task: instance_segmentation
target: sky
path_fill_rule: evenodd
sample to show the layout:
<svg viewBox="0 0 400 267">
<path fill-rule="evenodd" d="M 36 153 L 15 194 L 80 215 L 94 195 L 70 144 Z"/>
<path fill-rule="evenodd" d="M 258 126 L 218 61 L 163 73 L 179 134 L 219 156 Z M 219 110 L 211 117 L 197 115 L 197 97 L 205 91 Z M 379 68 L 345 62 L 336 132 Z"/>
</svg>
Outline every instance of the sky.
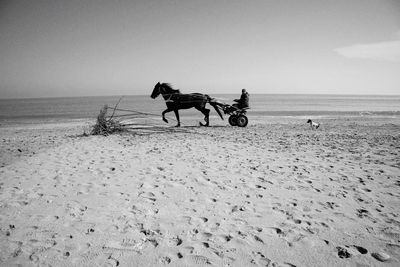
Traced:
<svg viewBox="0 0 400 267">
<path fill-rule="evenodd" d="M 220 93 L 239 93 L 244 87 L 252 94 L 400 94 L 400 0 L 217 0 L 147 0 L 141 1 L 65 0 L 0 0 L 0 98 L 11 98 L 150 94 L 156 82 L 168 82 L 183 92 Z"/>
</svg>

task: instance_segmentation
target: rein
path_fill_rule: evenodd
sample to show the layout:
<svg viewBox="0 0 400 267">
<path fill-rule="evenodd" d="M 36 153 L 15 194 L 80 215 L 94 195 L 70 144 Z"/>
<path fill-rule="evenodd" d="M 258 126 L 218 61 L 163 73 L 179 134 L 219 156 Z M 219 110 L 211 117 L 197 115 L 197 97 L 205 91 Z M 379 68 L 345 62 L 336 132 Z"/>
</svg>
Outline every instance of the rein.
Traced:
<svg viewBox="0 0 400 267">
<path fill-rule="evenodd" d="M 180 92 L 168 93 L 166 91 L 165 87 L 161 86 L 159 88 L 159 92 L 163 97 L 166 103 L 167 102 L 175 102 L 175 101 L 171 99 L 173 95 L 177 95 L 181 94 Z M 205 100 L 200 100 L 195 99 L 191 100 L 188 100 L 184 101 L 180 100 L 177 102 L 182 103 L 194 103 L 198 102 L 199 103 L 204 101 Z"/>
</svg>

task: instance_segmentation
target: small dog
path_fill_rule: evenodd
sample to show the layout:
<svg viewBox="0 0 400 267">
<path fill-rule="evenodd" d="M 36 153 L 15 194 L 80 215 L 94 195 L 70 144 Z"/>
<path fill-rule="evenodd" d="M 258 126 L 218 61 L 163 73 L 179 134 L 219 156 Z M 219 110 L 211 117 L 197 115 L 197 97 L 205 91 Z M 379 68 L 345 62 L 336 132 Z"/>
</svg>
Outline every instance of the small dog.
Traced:
<svg viewBox="0 0 400 267">
<path fill-rule="evenodd" d="M 318 129 L 320 125 L 319 123 L 315 122 L 314 122 L 310 119 L 306 122 L 310 124 L 311 129 Z"/>
</svg>

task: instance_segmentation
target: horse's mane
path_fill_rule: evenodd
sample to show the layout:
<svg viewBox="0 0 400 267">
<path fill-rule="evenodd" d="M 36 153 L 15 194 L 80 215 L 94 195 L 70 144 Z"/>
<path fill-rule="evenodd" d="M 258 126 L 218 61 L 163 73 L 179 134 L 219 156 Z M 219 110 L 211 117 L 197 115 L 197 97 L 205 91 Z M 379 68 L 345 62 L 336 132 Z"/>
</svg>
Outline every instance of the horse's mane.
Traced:
<svg viewBox="0 0 400 267">
<path fill-rule="evenodd" d="M 180 93 L 180 90 L 178 89 L 174 89 L 171 84 L 167 83 L 162 83 L 161 85 L 167 90 L 171 91 L 173 93 Z"/>
</svg>

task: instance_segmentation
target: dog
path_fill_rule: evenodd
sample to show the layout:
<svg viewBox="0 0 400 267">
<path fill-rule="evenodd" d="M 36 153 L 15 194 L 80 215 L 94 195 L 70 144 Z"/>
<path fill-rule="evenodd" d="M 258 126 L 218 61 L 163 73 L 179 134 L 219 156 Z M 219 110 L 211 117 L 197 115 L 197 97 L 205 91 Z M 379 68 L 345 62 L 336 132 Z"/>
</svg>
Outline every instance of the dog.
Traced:
<svg viewBox="0 0 400 267">
<path fill-rule="evenodd" d="M 320 125 L 319 123 L 315 122 L 314 122 L 310 119 L 309 118 L 307 122 L 308 124 L 309 122 L 311 129 L 318 129 Z"/>
</svg>

